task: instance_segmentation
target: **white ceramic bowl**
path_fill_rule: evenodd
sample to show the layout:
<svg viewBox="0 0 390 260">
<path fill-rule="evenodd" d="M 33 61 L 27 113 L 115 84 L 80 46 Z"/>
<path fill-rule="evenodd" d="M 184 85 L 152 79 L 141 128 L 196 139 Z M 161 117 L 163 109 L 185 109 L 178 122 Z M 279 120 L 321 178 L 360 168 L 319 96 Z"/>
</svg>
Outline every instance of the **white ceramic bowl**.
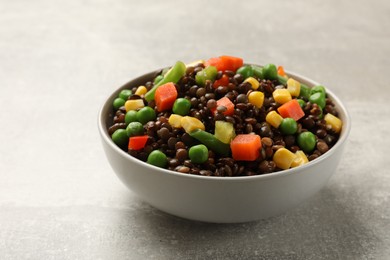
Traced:
<svg viewBox="0 0 390 260">
<path fill-rule="evenodd" d="M 253 221 L 276 215 L 296 206 L 310 197 L 323 188 L 338 166 L 351 126 L 350 118 L 345 107 L 341 102 L 331 91 L 327 89 L 328 96 L 334 101 L 340 117 L 343 122 L 343 126 L 340 137 L 336 144 L 325 154 L 303 166 L 270 174 L 244 177 L 213 177 L 183 174 L 156 167 L 145 163 L 131 156 L 116 146 L 111 139 L 107 130 L 109 113 L 112 109 L 112 101 L 122 89 L 144 84 L 147 80 L 151 80 L 156 72 L 151 72 L 129 82 L 113 93 L 105 102 L 99 113 L 98 120 L 98 126 L 106 156 L 114 171 L 121 181 L 144 201 L 163 211 L 183 218 L 200 221 L 219 223 L 232 223 Z M 288 74 L 301 82 L 310 86 L 319 85 L 314 81 L 296 74 L 288 72 Z"/>
</svg>

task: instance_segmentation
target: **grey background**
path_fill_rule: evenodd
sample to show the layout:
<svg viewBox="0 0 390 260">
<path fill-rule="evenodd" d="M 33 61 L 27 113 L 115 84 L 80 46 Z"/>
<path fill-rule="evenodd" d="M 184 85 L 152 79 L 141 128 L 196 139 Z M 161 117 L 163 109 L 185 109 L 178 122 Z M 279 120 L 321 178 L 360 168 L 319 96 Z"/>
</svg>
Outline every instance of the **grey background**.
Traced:
<svg viewBox="0 0 390 260">
<path fill-rule="evenodd" d="M 388 152 L 390 129 L 389 95 L 390 45 L 390 1 L 208 1 L 204 0 L 192 1 L 46 1 L 0 0 L 0 259 L 390 259 L 390 181 Z M 271 62 L 320 82 L 337 94 L 347 105 L 353 120 L 353 126 L 341 164 L 325 188 L 307 202 L 282 215 L 252 223 L 221 225 L 192 222 L 167 215 L 142 202 L 117 179 L 105 158 L 97 132 L 97 113 L 105 98 L 117 88 L 132 78 L 157 68 L 171 65 L 178 60 L 186 62 L 223 54 L 241 56 L 245 61 L 263 64 Z"/>
</svg>

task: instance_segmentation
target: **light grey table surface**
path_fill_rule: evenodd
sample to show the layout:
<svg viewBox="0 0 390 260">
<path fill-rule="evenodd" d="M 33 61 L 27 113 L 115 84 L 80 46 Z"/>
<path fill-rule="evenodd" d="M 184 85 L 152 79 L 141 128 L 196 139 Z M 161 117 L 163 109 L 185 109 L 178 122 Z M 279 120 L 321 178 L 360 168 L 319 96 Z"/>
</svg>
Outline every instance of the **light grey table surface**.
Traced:
<svg viewBox="0 0 390 260">
<path fill-rule="evenodd" d="M 244 1 L 90 1 L 0 0 L 0 259 L 390 259 L 390 174 L 389 170 L 390 124 L 390 1 Z M 189 61 L 224 54 L 239 56 L 248 62 L 280 64 L 291 70 L 320 82 L 337 94 L 345 103 L 351 114 L 353 126 L 341 164 L 325 188 L 304 204 L 279 216 L 251 223 L 222 225 L 192 222 L 165 214 L 142 202 L 117 179 L 105 158 L 97 130 L 97 113 L 105 98 L 128 80 L 145 72 L 173 64 L 177 60 Z"/>
</svg>

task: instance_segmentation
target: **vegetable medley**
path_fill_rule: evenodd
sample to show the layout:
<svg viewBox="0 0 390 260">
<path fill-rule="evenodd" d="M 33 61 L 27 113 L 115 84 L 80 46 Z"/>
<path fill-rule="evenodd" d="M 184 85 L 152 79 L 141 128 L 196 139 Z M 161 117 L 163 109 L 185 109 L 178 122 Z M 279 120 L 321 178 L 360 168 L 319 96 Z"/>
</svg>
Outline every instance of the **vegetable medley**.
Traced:
<svg viewBox="0 0 390 260">
<path fill-rule="evenodd" d="M 200 60 L 187 65 L 179 61 L 170 68 L 162 70 L 151 80 L 140 86 L 135 86 L 131 89 L 123 89 L 113 103 L 112 123 L 108 130 L 114 143 L 134 157 L 153 165 L 183 173 L 211 176 L 245 176 L 269 173 L 303 165 L 327 152 L 338 140 L 342 125 L 332 100 L 328 98 L 325 87 L 319 85 L 311 88 L 287 75 L 283 67 L 268 64 L 263 67 L 245 64 L 241 58 L 229 56 L 219 56 L 206 61 Z"/>
</svg>

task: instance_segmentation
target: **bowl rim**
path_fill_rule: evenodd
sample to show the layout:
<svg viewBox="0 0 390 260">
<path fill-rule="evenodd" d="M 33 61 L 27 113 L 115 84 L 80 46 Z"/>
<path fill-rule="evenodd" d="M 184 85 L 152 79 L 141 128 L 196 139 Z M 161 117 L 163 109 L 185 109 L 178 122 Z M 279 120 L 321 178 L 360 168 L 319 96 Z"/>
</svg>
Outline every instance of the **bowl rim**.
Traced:
<svg viewBox="0 0 390 260">
<path fill-rule="evenodd" d="M 149 74 L 161 71 L 161 68 L 141 75 L 132 79 L 115 90 L 109 97 L 104 100 L 103 104 L 100 108 L 98 114 L 98 128 L 101 139 L 123 158 L 141 166 L 146 168 L 149 173 L 155 171 L 159 172 L 180 178 L 189 178 L 195 180 L 233 182 L 241 182 L 261 180 L 265 180 L 287 176 L 291 174 L 298 174 L 306 169 L 311 168 L 325 160 L 338 150 L 348 138 L 351 128 L 351 117 L 346 107 L 336 95 L 327 87 L 326 88 L 327 94 L 330 94 L 332 101 L 334 101 L 338 111 L 344 115 L 343 125 L 340 136 L 337 142 L 329 151 L 312 161 L 302 166 L 265 174 L 249 176 L 206 176 L 189 174 L 185 174 L 151 165 L 136 158 L 130 155 L 118 147 L 111 139 L 106 128 L 106 117 L 105 111 L 112 105 L 112 101 L 118 94 L 120 90 L 124 88 L 132 82 Z M 310 86 L 321 85 L 320 83 L 294 72 L 285 69 L 287 75 L 297 80 Z M 261 66 L 253 63 L 245 63 Z"/>
</svg>

